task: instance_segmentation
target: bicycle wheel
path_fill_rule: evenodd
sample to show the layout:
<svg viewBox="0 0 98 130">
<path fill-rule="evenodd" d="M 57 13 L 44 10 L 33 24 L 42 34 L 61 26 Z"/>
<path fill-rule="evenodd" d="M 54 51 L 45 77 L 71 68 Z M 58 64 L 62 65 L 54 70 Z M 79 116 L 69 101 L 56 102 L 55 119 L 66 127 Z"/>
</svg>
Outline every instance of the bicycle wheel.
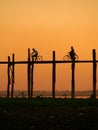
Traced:
<svg viewBox="0 0 98 130">
<path fill-rule="evenodd" d="M 70 60 L 70 59 L 69 55 L 65 55 L 63 58 L 64 61 L 69 60 Z"/>
<path fill-rule="evenodd" d="M 43 59 L 44 58 L 40 55 L 38 56 L 37 57 L 37 61 L 42 61 Z"/>
<path fill-rule="evenodd" d="M 78 55 L 76 55 L 75 58 L 76 62 L 79 58 Z"/>
</svg>

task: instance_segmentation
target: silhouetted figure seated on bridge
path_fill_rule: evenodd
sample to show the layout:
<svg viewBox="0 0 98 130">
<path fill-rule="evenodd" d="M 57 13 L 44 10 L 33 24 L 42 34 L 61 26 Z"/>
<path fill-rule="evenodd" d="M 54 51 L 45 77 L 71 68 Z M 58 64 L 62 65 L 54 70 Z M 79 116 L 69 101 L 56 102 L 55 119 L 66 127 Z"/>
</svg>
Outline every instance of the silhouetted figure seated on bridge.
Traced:
<svg viewBox="0 0 98 130">
<path fill-rule="evenodd" d="M 37 50 L 33 48 L 32 51 L 31 56 L 35 57 L 35 60 L 37 60 L 38 52 Z"/>
<path fill-rule="evenodd" d="M 73 46 L 71 46 L 71 51 L 69 52 L 71 60 L 74 61 L 75 61 L 77 55 L 76 54 L 74 50 Z"/>
</svg>

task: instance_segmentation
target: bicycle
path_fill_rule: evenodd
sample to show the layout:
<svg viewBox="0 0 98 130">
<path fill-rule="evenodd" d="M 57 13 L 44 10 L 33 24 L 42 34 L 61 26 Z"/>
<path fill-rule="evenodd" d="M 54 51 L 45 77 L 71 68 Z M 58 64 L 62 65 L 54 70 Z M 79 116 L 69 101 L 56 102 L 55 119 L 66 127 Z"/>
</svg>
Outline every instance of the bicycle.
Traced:
<svg viewBox="0 0 98 130">
<path fill-rule="evenodd" d="M 37 61 L 42 61 L 43 59 L 44 58 L 40 55 L 38 55 L 37 58 L 36 62 Z"/>
<path fill-rule="evenodd" d="M 68 54 L 64 55 L 63 59 L 64 61 L 69 60 L 67 61 L 71 60 L 70 53 L 68 51 Z M 75 59 L 76 61 L 80 58 L 79 57 L 78 55 L 75 55 Z"/>
<path fill-rule="evenodd" d="M 37 55 L 37 59 L 35 60 L 36 57 L 34 56 L 34 61 L 42 61 L 43 59 L 44 58 L 40 55 Z M 31 54 L 30 58 L 32 58 L 33 56 Z"/>
</svg>

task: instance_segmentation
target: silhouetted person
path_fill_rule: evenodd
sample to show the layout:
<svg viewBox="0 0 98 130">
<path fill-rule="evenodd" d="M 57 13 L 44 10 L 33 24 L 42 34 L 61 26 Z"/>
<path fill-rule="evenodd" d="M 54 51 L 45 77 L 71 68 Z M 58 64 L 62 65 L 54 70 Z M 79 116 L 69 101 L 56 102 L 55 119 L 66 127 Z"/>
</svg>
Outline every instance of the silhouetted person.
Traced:
<svg viewBox="0 0 98 130">
<path fill-rule="evenodd" d="M 32 56 L 36 58 L 34 59 L 37 60 L 38 52 L 37 50 L 33 48 L 32 50 L 33 52 L 32 51 Z"/>
<path fill-rule="evenodd" d="M 76 56 L 77 56 L 74 50 L 73 46 L 71 46 L 71 51 L 69 52 L 71 60 L 74 61 L 75 61 Z"/>
</svg>

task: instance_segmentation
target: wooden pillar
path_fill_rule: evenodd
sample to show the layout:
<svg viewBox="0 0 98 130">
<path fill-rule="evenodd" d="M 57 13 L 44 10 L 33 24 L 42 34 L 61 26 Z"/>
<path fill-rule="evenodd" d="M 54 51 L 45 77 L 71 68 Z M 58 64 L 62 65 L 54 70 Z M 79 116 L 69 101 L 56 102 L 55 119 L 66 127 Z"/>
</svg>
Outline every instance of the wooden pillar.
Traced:
<svg viewBox="0 0 98 130">
<path fill-rule="evenodd" d="M 97 69 L 96 60 L 96 52 L 94 48 L 93 50 L 93 98 L 96 98 L 96 67 Z"/>
<path fill-rule="evenodd" d="M 28 48 L 28 98 L 30 98 L 30 48 Z"/>
<path fill-rule="evenodd" d="M 11 79 L 12 77 L 11 81 L 12 79 L 11 84 L 11 96 L 13 99 L 14 87 L 14 71 L 15 73 L 14 68 L 15 68 L 14 65 L 15 65 L 14 62 L 15 56 L 16 55 L 12 54 L 12 67 L 11 65 L 12 69 L 12 70 L 11 74 L 12 72 L 11 77 L 12 75 Z"/>
<path fill-rule="evenodd" d="M 71 80 L 72 87 L 71 94 L 71 98 L 74 98 L 75 96 L 75 60 L 72 60 L 72 82 Z"/>
<path fill-rule="evenodd" d="M 8 56 L 8 70 L 7 71 L 8 79 L 7 92 L 7 96 L 9 99 L 10 93 L 10 64 L 11 66 L 10 61 L 10 56 Z"/>
<path fill-rule="evenodd" d="M 31 70 L 31 99 L 33 96 L 33 90 L 34 78 L 34 57 L 32 55 L 32 59 Z"/>
<path fill-rule="evenodd" d="M 53 51 L 53 64 L 52 77 L 52 97 L 55 98 L 55 89 L 56 77 L 56 69 L 55 56 L 55 51 Z"/>
</svg>

